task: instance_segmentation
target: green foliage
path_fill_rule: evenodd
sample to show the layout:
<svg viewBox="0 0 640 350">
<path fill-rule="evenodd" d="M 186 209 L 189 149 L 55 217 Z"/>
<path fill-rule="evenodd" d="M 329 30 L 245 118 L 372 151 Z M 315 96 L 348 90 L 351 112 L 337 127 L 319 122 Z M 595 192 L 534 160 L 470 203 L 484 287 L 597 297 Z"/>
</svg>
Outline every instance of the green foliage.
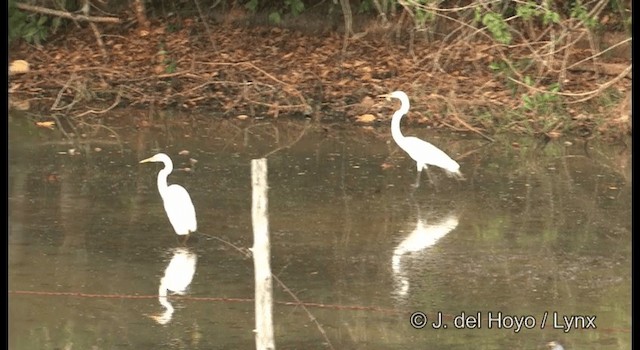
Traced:
<svg viewBox="0 0 640 350">
<path fill-rule="evenodd" d="M 532 20 L 534 18 L 539 16 L 541 12 L 538 8 L 536 4 L 532 2 L 527 2 L 525 3 L 516 5 L 516 12 L 517 16 L 521 17 L 523 20 L 528 21 Z"/>
<path fill-rule="evenodd" d="M 537 18 L 541 18 L 544 26 L 548 25 L 551 23 L 560 23 L 560 15 L 556 12 L 540 6 L 534 2 L 530 1 L 523 3 L 518 3 L 516 6 L 516 15 L 521 18 L 525 21 L 531 21 Z"/>
<path fill-rule="evenodd" d="M 584 6 L 580 0 L 576 0 L 573 4 L 571 8 L 570 17 L 579 19 L 587 28 L 594 29 L 598 24 L 598 20 L 594 17 L 590 17 L 589 12 L 585 6 Z"/>
<path fill-rule="evenodd" d="M 553 113 L 558 112 L 561 107 L 561 98 L 559 94 L 560 87 L 558 83 L 550 84 L 545 91 L 536 92 L 532 94 L 526 94 L 522 95 L 523 109 L 527 111 L 533 112 L 539 115 L 549 115 Z M 495 61 L 489 64 L 489 68 L 498 75 L 502 75 L 508 77 L 513 76 L 511 68 L 504 61 Z M 512 96 L 518 93 L 519 85 L 515 83 L 510 79 L 506 79 L 506 86 L 512 91 Z M 529 76 L 524 76 L 524 84 L 528 86 L 535 86 L 535 81 Z M 513 63 L 516 66 L 526 64 L 526 61 Z"/>
<path fill-rule="evenodd" d="M 627 2 L 623 0 L 610 0 L 609 3 L 610 10 L 612 14 L 616 14 L 620 19 L 619 23 L 615 26 L 617 30 L 622 30 L 626 31 L 631 35 L 631 26 L 632 22 L 631 9 L 631 2 Z M 627 3 L 630 6 L 627 9 Z"/>
<path fill-rule="evenodd" d="M 244 5 L 245 7 L 246 8 L 253 13 L 256 13 L 258 9 L 258 4 L 259 6 L 258 0 L 250 0 Z"/>
<path fill-rule="evenodd" d="M 271 12 L 268 17 L 270 22 L 276 24 L 280 24 L 282 20 L 281 17 L 280 13 L 277 11 L 273 11 L 275 12 Z"/>
<path fill-rule="evenodd" d="M 557 94 L 560 88 L 558 83 L 552 83 L 545 92 L 537 92 L 531 95 L 525 93 L 522 97 L 524 109 L 530 111 L 534 112 L 540 115 L 548 115 L 557 111 L 560 101 L 559 95 Z M 534 83 L 530 76 L 525 76 L 524 83 L 529 86 L 533 86 Z"/>
<path fill-rule="evenodd" d="M 416 9 L 415 13 L 415 23 L 416 27 L 421 29 L 425 27 L 427 23 L 432 22 L 435 18 L 435 17 L 434 13 L 430 11 L 426 11 L 422 9 Z"/>
<path fill-rule="evenodd" d="M 489 68 L 499 76 L 511 77 L 514 75 L 512 70 L 509 65 L 505 62 L 501 60 L 489 63 Z M 518 87 L 520 86 L 510 79 L 505 79 L 505 84 L 509 89 L 513 98 L 518 92 Z"/>
<path fill-rule="evenodd" d="M 181 21 L 177 21 L 175 22 L 171 22 L 167 24 L 166 29 L 167 27 L 167 32 L 171 33 L 175 33 L 181 30 L 182 29 L 182 25 Z"/>
<path fill-rule="evenodd" d="M 489 67 L 492 71 L 497 72 L 501 72 L 507 69 L 508 68 L 506 64 L 502 61 L 494 61 L 489 64 Z"/>
<path fill-rule="evenodd" d="M 168 59 L 164 61 L 166 65 L 165 72 L 169 74 L 172 73 L 176 72 L 177 66 L 177 62 L 173 59 Z"/>
<path fill-rule="evenodd" d="M 49 33 L 49 28 L 47 25 L 48 17 L 43 15 L 29 15 L 16 8 L 14 1 L 9 1 L 9 41 L 17 39 L 21 39 L 31 44 L 39 44 L 46 39 Z M 54 31 L 59 27 L 61 22 L 59 18 L 57 18 L 52 21 L 51 27 Z"/>
<path fill-rule="evenodd" d="M 300 15 L 304 11 L 305 7 L 303 0 L 283 0 L 282 4 L 284 8 L 280 8 L 269 13 L 269 21 L 275 24 L 279 24 L 282 22 L 282 18 L 283 14 L 287 13 L 291 13 L 294 17 Z M 260 3 L 259 0 L 250 0 L 244 5 L 250 12 L 256 13 L 264 3 Z"/>
<path fill-rule="evenodd" d="M 552 11 L 545 11 L 543 15 L 543 25 L 547 25 L 551 23 L 556 23 L 556 24 L 560 23 L 560 17 L 559 13 Z"/>
<path fill-rule="evenodd" d="M 9 16 L 8 21 L 9 21 L 8 25 L 9 31 L 9 40 L 10 42 L 15 39 L 21 37 L 24 31 L 24 27 L 27 22 L 27 15 L 21 11 L 15 8 L 14 1 L 9 1 Z"/>
<path fill-rule="evenodd" d="M 304 11 L 305 7 L 303 2 L 301 1 L 303 0 L 284 0 L 284 2 L 286 6 L 295 18 L 295 16 L 297 16 Z"/>
<path fill-rule="evenodd" d="M 512 41 L 512 36 L 510 32 L 509 27 L 500 14 L 493 12 L 486 12 L 482 17 L 482 24 L 485 25 L 492 35 L 495 40 L 503 44 L 508 44 Z"/>
<path fill-rule="evenodd" d="M 161 43 L 158 51 L 155 55 L 160 57 L 160 60 L 164 66 L 164 71 L 168 74 L 175 73 L 177 69 L 177 61 L 173 58 L 170 56 L 170 52 L 165 49 L 165 44 Z"/>
<path fill-rule="evenodd" d="M 437 0 L 415 0 L 414 2 L 418 5 L 413 9 L 414 19 L 414 24 L 417 29 L 424 29 L 428 23 L 430 23 L 434 21 L 436 17 L 434 12 L 427 9 L 424 7 L 437 6 Z"/>
<path fill-rule="evenodd" d="M 374 6 L 372 2 L 372 0 L 365 0 L 360 2 L 357 11 L 357 13 L 361 14 L 370 13 L 374 10 Z"/>
</svg>

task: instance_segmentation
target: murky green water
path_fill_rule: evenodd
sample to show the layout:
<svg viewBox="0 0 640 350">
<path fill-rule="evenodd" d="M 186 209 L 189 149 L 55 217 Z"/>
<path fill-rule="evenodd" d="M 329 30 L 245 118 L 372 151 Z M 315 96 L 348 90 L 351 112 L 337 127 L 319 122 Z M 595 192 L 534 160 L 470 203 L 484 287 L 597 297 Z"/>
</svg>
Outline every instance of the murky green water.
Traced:
<svg viewBox="0 0 640 350">
<path fill-rule="evenodd" d="M 459 160 L 467 181 L 458 182 L 433 168 L 434 186 L 423 175 L 421 187 L 414 191 L 415 165 L 390 140 L 388 128 L 358 128 L 316 127 L 298 123 L 198 122 L 162 124 L 164 130 L 116 128 L 118 139 L 102 128 L 88 129 L 82 144 L 72 145 L 56 131 L 36 128 L 22 116 L 9 116 L 9 347 L 13 349 L 255 349 L 253 305 L 253 262 L 235 249 L 206 235 L 217 236 L 243 249 L 252 246 L 250 160 L 282 148 L 268 156 L 270 230 L 272 238 L 272 269 L 282 282 L 306 304 L 317 325 L 302 307 L 285 304 L 294 300 L 279 285 L 274 285 L 276 347 L 282 349 L 399 349 L 428 348 L 455 349 L 543 349 L 548 341 L 558 341 L 567 349 L 629 349 L 631 345 L 631 203 L 630 148 L 620 144 L 553 141 L 544 147 L 532 140 L 502 141 L 487 145 L 481 140 L 405 129 L 405 133 L 426 137 Z M 168 222 L 154 181 L 161 165 L 137 163 L 161 150 L 171 155 L 177 168 L 190 166 L 189 157 L 198 160 L 191 172 L 175 171 L 168 180 L 188 188 L 197 211 L 200 233 L 181 246 Z M 410 323 L 410 314 L 421 311 L 429 318 L 426 327 L 416 330 Z M 578 329 L 565 330 L 570 321 L 562 316 L 576 316 Z M 440 314 L 447 328 L 433 329 Z M 157 298 L 162 289 L 169 292 L 169 298 Z M 81 151 L 81 155 L 68 155 L 71 148 Z M 188 149 L 189 156 L 177 154 Z"/>
</svg>

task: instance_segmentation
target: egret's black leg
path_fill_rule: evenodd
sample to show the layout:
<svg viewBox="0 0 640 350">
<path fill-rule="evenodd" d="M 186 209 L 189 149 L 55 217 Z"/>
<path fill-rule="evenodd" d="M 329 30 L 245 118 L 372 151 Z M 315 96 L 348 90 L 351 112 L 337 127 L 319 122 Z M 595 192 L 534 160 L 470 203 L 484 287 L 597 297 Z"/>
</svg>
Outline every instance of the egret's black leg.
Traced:
<svg viewBox="0 0 640 350">
<path fill-rule="evenodd" d="M 421 170 L 420 170 L 417 172 L 416 181 L 412 186 L 412 187 L 417 188 L 418 188 L 420 184 Z"/>
<path fill-rule="evenodd" d="M 179 245 L 187 246 L 186 245 L 188 238 L 189 240 L 190 235 L 191 234 L 186 234 L 188 235 L 178 235 L 176 238 Z"/>
<path fill-rule="evenodd" d="M 430 183 L 434 186 L 435 186 L 435 182 L 434 182 L 429 170 L 428 167 L 425 167 L 425 170 L 428 176 L 429 180 Z"/>
<path fill-rule="evenodd" d="M 429 180 L 429 181 L 434 188 L 435 191 L 438 192 L 438 188 L 437 184 L 432 177 L 428 168 L 429 167 L 425 167 L 425 172 L 426 170 Z"/>
</svg>

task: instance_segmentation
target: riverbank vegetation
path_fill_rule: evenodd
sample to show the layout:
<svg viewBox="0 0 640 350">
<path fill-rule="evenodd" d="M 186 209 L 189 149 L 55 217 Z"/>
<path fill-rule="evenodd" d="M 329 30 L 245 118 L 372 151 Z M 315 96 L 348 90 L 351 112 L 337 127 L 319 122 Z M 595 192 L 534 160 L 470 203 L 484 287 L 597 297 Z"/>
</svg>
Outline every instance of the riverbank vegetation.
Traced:
<svg viewBox="0 0 640 350">
<path fill-rule="evenodd" d="M 197 0 L 187 1 L 143 0 L 9 1 L 10 106 L 31 111 L 38 122 L 99 118 L 114 109 L 125 107 L 153 113 L 167 109 L 188 110 L 219 118 L 310 118 L 319 122 L 337 122 L 387 125 L 391 112 L 388 104 L 379 102 L 375 96 L 398 89 L 408 92 L 413 106 L 405 122 L 479 134 L 514 133 L 536 135 L 551 139 L 568 134 L 587 136 L 623 136 L 631 131 L 631 0 L 532 1 L 339 0 L 314 2 L 301 0 Z"/>
</svg>

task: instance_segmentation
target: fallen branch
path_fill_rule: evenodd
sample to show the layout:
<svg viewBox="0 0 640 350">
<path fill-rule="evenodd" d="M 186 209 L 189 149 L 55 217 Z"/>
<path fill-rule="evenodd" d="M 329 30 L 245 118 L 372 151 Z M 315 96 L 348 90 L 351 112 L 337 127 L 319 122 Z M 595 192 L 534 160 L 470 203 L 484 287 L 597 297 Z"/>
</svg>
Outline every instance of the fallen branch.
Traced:
<svg viewBox="0 0 640 350">
<path fill-rule="evenodd" d="M 495 142 L 495 140 L 482 132 L 478 129 L 472 126 L 462 119 L 459 116 L 457 109 L 454 104 L 449 101 L 454 98 L 451 94 L 448 99 L 441 95 L 433 93 L 431 96 L 439 98 L 443 100 L 452 111 L 452 116 L 461 124 L 468 130 L 478 134 L 487 140 L 491 142 Z"/>
<path fill-rule="evenodd" d="M 572 101 L 567 101 L 566 103 L 570 104 L 583 102 L 590 99 L 594 97 L 615 83 L 626 77 L 627 78 L 631 78 L 628 76 L 632 70 L 632 65 L 630 64 L 614 78 L 601 85 L 597 88 L 593 90 L 579 93 L 559 92 L 552 93 L 559 96 L 568 97 L 585 97 L 578 100 Z M 532 86 L 530 86 L 525 83 L 510 77 L 506 77 L 511 81 L 517 84 L 537 93 L 551 93 L 550 91 Z"/>
<path fill-rule="evenodd" d="M 101 17 L 89 16 L 78 14 L 74 14 L 66 11 L 62 11 L 50 9 L 38 6 L 34 6 L 21 3 L 16 3 L 16 8 L 26 11 L 39 13 L 52 16 L 66 18 L 78 21 L 98 22 L 115 23 L 121 23 L 121 19 L 114 17 Z"/>
<path fill-rule="evenodd" d="M 74 116 L 74 118 L 79 118 L 89 114 L 103 114 L 111 110 L 117 106 L 120 102 L 122 94 L 122 91 L 119 91 L 113 104 L 109 107 L 103 110 L 96 111 L 91 109 L 81 113 Z"/>
<path fill-rule="evenodd" d="M 108 58 L 108 54 L 105 48 L 104 42 L 101 38 L 101 34 L 97 27 L 95 23 L 91 22 L 89 24 L 96 38 L 96 41 L 101 50 L 102 56 L 103 54 L 103 59 L 107 60 Z"/>
</svg>

